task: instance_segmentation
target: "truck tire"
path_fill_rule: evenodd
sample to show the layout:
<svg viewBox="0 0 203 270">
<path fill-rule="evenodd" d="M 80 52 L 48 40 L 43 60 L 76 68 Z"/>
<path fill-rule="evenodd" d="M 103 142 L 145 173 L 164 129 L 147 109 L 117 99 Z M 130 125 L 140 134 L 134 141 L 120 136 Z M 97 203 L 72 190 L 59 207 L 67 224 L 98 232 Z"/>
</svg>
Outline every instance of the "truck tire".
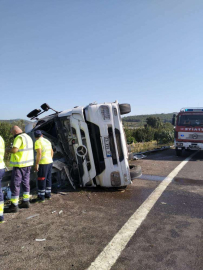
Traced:
<svg viewBox="0 0 203 270">
<path fill-rule="evenodd" d="M 140 165 L 132 165 L 128 166 L 130 167 L 130 172 L 131 180 L 135 180 L 133 179 L 140 177 L 142 174 L 142 170 Z"/>
<path fill-rule="evenodd" d="M 119 104 L 120 112 L 121 115 L 130 113 L 131 111 L 131 105 L 129 104 Z"/>
<path fill-rule="evenodd" d="M 182 156 L 182 149 L 176 149 L 176 155 L 178 156 Z"/>
</svg>

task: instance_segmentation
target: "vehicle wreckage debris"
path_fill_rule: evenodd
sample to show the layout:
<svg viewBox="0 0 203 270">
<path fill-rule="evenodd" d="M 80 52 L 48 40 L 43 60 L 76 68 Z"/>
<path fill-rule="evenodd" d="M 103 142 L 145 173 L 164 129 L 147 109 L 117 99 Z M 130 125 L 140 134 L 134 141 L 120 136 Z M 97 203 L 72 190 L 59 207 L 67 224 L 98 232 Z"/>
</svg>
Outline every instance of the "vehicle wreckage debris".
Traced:
<svg viewBox="0 0 203 270">
<path fill-rule="evenodd" d="M 76 187 L 71 176 L 69 172 L 69 170 L 66 164 L 65 163 L 58 160 L 57 160 L 53 162 L 53 167 L 57 169 L 59 171 L 64 171 L 65 174 L 69 180 L 70 183 L 73 189 L 76 189 Z M 57 186 L 60 187 L 60 185 Z"/>
<path fill-rule="evenodd" d="M 30 216 L 26 218 L 27 220 L 38 216 L 41 214 L 36 214 L 31 216 Z"/>
<path fill-rule="evenodd" d="M 91 199 L 86 193 L 87 198 L 91 201 Z"/>
<path fill-rule="evenodd" d="M 61 210 L 60 209 L 59 214 L 62 214 L 63 212 L 63 210 Z"/>
<path fill-rule="evenodd" d="M 53 167 L 57 168 L 59 171 L 63 170 L 63 169 L 66 164 L 58 160 L 57 160 L 53 162 Z"/>
<path fill-rule="evenodd" d="M 56 211 L 52 211 L 52 215 L 54 213 L 56 213 Z"/>
<path fill-rule="evenodd" d="M 67 193 L 63 192 L 59 192 L 60 195 L 69 195 Z"/>
<path fill-rule="evenodd" d="M 42 241 L 46 241 L 46 239 L 35 239 L 35 241 L 42 242 Z"/>
</svg>

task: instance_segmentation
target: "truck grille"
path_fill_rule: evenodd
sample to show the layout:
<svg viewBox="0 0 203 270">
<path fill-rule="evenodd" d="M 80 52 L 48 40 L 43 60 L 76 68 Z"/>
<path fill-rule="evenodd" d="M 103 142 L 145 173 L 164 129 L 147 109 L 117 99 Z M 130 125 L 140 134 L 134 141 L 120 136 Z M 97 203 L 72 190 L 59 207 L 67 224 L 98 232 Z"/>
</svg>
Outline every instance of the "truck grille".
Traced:
<svg viewBox="0 0 203 270">
<path fill-rule="evenodd" d="M 178 139 L 185 140 L 203 140 L 203 133 L 197 132 L 178 132 Z"/>
</svg>

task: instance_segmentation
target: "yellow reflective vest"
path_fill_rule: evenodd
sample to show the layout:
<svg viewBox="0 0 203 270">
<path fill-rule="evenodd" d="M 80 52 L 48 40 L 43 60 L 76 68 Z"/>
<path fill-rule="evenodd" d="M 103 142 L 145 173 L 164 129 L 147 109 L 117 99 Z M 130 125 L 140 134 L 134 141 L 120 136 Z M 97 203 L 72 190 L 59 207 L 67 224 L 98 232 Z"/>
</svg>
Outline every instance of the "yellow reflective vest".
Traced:
<svg viewBox="0 0 203 270">
<path fill-rule="evenodd" d="M 5 167 L 4 159 L 5 149 L 5 144 L 3 139 L 0 135 L 0 169 L 4 169 Z"/>
<path fill-rule="evenodd" d="M 49 164 L 53 162 L 52 155 L 51 156 L 52 150 L 52 146 L 49 140 L 46 139 L 42 137 L 40 137 L 37 141 L 36 139 L 35 146 L 35 150 L 40 149 L 41 149 L 41 158 L 39 162 L 39 164 Z"/>
<path fill-rule="evenodd" d="M 25 167 L 32 166 L 34 163 L 34 155 L 33 146 L 33 142 L 30 136 L 29 137 L 26 133 L 22 133 L 17 136 L 16 137 L 14 140 L 14 146 L 15 144 L 15 140 L 17 140 L 20 136 L 22 139 L 22 143 L 20 147 L 19 148 L 18 152 L 14 153 L 11 154 L 10 165 L 10 166 L 15 167 Z"/>
</svg>

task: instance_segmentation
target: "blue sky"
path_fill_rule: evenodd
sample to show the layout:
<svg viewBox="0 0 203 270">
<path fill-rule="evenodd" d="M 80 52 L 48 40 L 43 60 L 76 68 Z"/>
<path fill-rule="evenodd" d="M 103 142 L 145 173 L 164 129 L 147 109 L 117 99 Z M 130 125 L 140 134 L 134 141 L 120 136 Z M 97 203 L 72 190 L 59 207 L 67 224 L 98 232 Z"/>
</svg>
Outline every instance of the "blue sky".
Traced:
<svg viewBox="0 0 203 270">
<path fill-rule="evenodd" d="M 131 115 L 173 112 L 188 106 L 203 107 L 202 89 L 203 81 L 203 0 L 127 0 L 102 0 L 98 1 L 94 0 L 17 0 L 0 0 L 0 119 L 26 118 L 28 112 L 46 102 L 55 109 L 60 110 L 68 109 L 77 105 L 84 106 L 94 101 L 101 102 L 108 102 L 117 100 L 121 103 L 130 103 L 132 107 Z"/>
</svg>

